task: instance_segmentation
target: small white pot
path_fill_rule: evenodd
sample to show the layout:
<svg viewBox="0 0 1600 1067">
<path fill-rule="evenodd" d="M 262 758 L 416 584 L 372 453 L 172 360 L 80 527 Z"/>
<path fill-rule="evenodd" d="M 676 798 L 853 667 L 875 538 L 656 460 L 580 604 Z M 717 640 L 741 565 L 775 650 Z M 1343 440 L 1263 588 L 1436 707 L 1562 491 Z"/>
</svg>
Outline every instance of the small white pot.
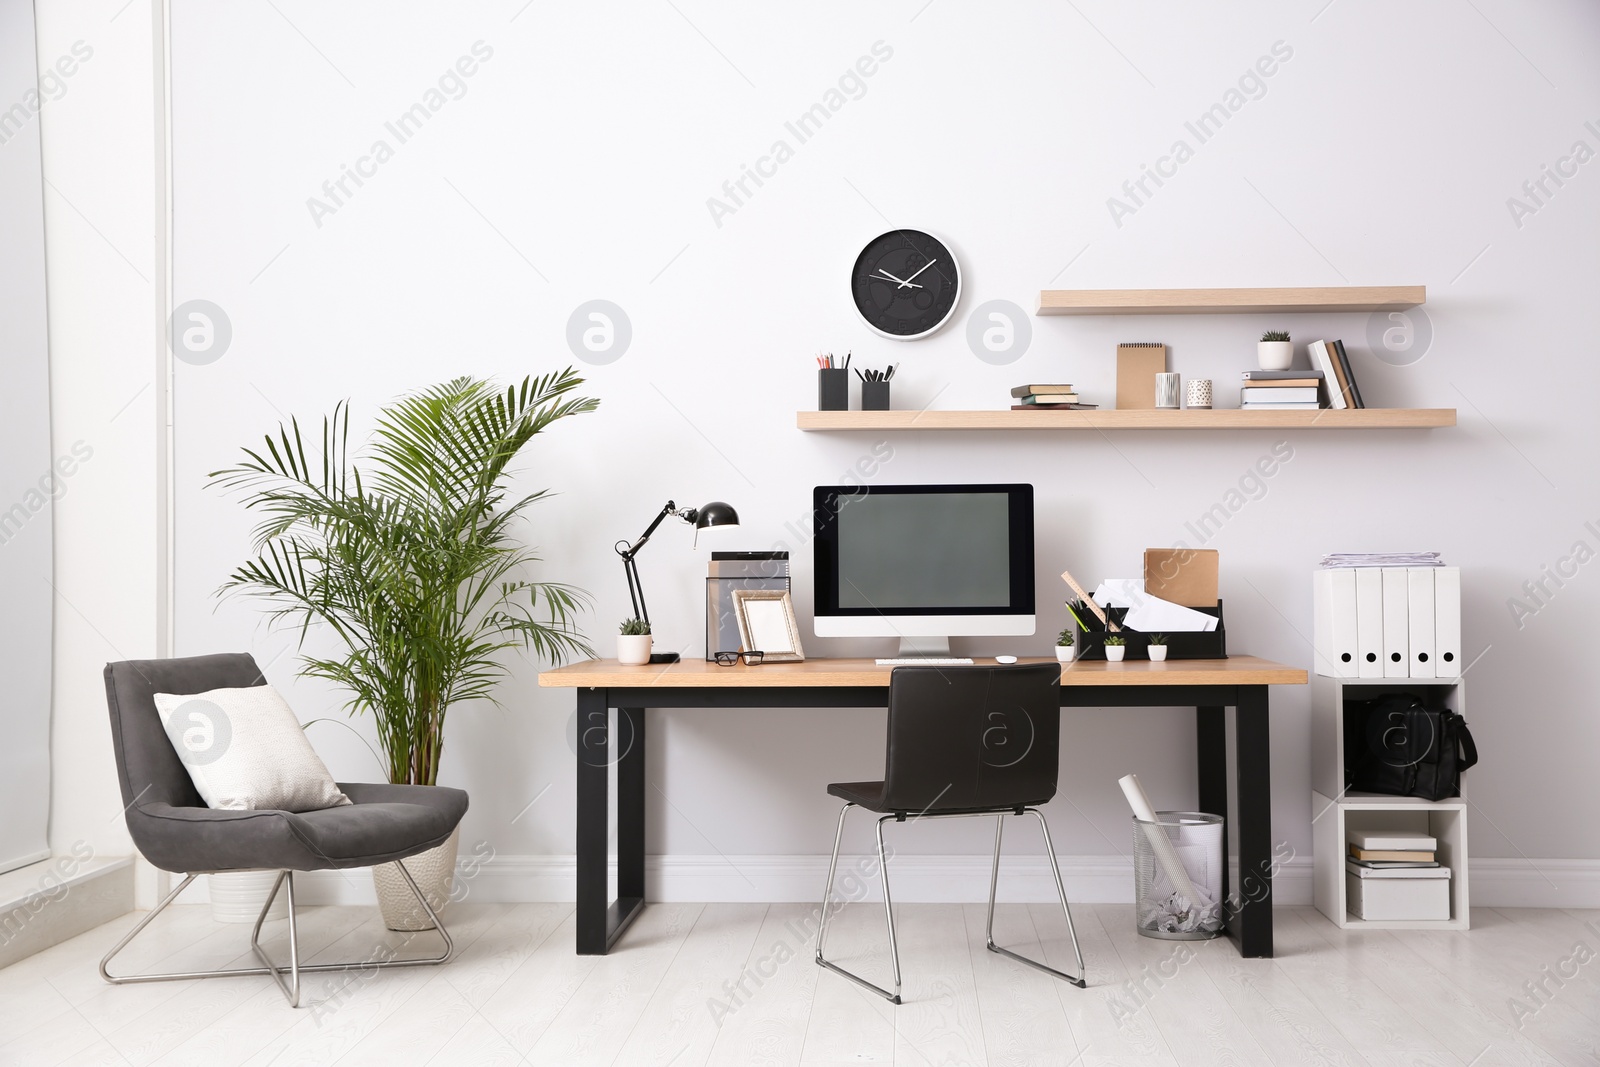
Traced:
<svg viewBox="0 0 1600 1067">
<path fill-rule="evenodd" d="M 617 657 L 620 663 L 626 665 L 640 665 L 649 664 L 653 639 L 651 634 L 644 635 L 618 635 L 617 640 Z"/>
<path fill-rule="evenodd" d="M 1168 646 L 1164 645 L 1152 645 L 1148 646 L 1148 655 L 1150 660 L 1156 662 L 1161 662 L 1167 660 Z"/>
<path fill-rule="evenodd" d="M 1123 661 L 1126 651 L 1126 645 L 1109 646 L 1104 646 L 1104 648 L 1107 660 L 1111 662 L 1119 662 Z"/>
<path fill-rule="evenodd" d="M 1071 645 L 1057 645 L 1055 648 L 1056 657 L 1059 662 L 1065 663 L 1069 663 L 1073 661 L 1075 657 L 1075 646 Z"/>
<path fill-rule="evenodd" d="M 280 872 L 274 870 L 216 872 L 207 876 L 213 921 L 226 923 L 255 923 Z M 268 921 L 287 918 L 288 892 L 281 887 L 266 917 Z"/>
<path fill-rule="evenodd" d="M 1290 341 L 1259 341 L 1258 346 L 1258 363 L 1261 370 L 1270 371 L 1284 371 L 1290 368 L 1293 358 L 1293 347 Z"/>
</svg>

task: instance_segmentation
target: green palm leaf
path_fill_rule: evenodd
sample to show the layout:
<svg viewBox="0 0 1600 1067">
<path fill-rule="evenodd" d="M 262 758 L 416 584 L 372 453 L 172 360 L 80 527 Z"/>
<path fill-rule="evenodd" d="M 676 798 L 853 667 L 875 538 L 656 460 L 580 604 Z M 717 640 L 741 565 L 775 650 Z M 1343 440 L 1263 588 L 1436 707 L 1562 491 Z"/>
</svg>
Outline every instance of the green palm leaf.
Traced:
<svg viewBox="0 0 1600 1067">
<path fill-rule="evenodd" d="M 211 474 L 212 486 L 241 494 L 246 507 L 262 516 L 253 532 L 255 556 L 232 572 L 220 591 L 263 598 L 271 620 L 298 627 L 302 644 L 314 624 L 326 625 L 345 650 L 336 658 L 304 656 L 302 674 L 331 681 L 348 691 L 347 711 L 372 714 L 392 782 L 436 783 L 446 713 L 457 701 L 493 698 L 506 672 L 503 655 L 517 648 L 551 660 L 593 653 L 576 626 L 588 595 L 570 586 L 522 577 L 540 558 L 515 537 L 515 525 L 546 490 L 508 500 L 508 467 L 532 439 L 562 418 L 596 410 L 598 400 L 571 395 L 584 381 L 569 367 L 501 390 L 491 382 L 463 377 L 401 397 L 381 410 L 361 465 L 349 453 L 350 408 L 343 402 L 322 423 L 320 462 L 308 455 L 301 425 L 291 418 L 237 465 Z"/>
</svg>

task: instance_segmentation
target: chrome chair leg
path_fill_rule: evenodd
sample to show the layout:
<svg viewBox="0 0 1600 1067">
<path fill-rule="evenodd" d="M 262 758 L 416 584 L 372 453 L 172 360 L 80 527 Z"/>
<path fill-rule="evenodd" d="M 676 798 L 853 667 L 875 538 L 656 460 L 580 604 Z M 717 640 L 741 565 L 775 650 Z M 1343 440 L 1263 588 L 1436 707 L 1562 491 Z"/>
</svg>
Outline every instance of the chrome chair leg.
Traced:
<svg viewBox="0 0 1600 1067">
<path fill-rule="evenodd" d="M 298 1007 L 302 989 L 301 976 L 308 973 L 406 967 L 443 964 L 454 957 L 454 942 L 434 909 L 402 862 L 396 865 L 444 943 L 443 953 L 432 957 L 302 965 L 299 960 L 297 919 L 292 872 L 281 870 L 252 929 L 250 940 L 252 951 L 263 966 L 200 971 L 147 973 L 115 975 L 109 971 L 110 962 L 124 949 L 199 876 L 191 873 L 126 934 L 101 960 L 99 970 L 103 979 L 110 984 L 130 984 L 163 981 L 263 975 L 271 975 L 292 1007 Z M 260 932 L 279 890 L 287 883 L 288 913 L 289 964 L 287 969 L 273 963 L 259 942 Z"/>
<path fill-rule="evenodd" d="M 1077 962 L 1077 977 L 1072 976 L 1041 962 L 1030 959 L 996 944 L 992 932 L 1000 855 L 1001 837 L 1004 816 L 997 816 L 996 834 L 986 929 L 986 945 L 987 949 L 1066 981 L 1080 988 L 1086 988 L 1086 971 L 1073 924 L 1056 856 L 1045 819 L 1038 809 L 1029 807 L 1023 810 L 1039 818 L 1048 858 Z"/>
<path fill-rule="evenodd" d="M 838 966 L 824 957 L 824 946 L 844 822 L 852 803 L 847 802 L 842 809 L 837 826 L 835 840 L 822 905 L 815 960 L 818 965 L 844 977 L 895 1004 L 901 1004 L 901 977 L 898 958 L 893 913 L 888 881 L 882 826 L 884 821 L 895 816 L 885 816 L 879 819 L 877 827 L 877 841 L 884 895 L 895 989 L 892 993 Z"/>
</svg>

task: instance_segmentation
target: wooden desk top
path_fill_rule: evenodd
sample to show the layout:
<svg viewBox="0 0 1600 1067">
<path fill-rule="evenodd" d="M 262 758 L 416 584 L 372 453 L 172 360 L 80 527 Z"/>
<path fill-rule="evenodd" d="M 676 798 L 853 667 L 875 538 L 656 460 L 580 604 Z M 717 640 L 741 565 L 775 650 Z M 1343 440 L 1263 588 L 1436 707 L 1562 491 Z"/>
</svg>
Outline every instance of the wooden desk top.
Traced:
<svg viewBox="0 0 1600 1067">
<path fill-rule="evenodd" d="M 625 666 L 612 659 L 589 660 L 540 673 L 539 686 L 556 688 L 845 687 L 887 686 L 893 666 L 877 665 L 872 658 L 818 658 L 797 662 L 768 663 L 757 666 L 724 666 L 694 658 L 671 664 Z M 1082 661 L 1064 665 L 1061 682 L 1065 686 L 1304 685 L 1309 680 L 1305 670 L 1253 657 L 1236 655 L 1227 659 L 1154 662 L 1140 660 L 1111 663 L 1104 661 Z M 1024 657 L 1020 663 L 1054 662 L 1042 657 Z M 975 665 L 994 665 L 993 658 L 975 658 Z"/>
</svg>

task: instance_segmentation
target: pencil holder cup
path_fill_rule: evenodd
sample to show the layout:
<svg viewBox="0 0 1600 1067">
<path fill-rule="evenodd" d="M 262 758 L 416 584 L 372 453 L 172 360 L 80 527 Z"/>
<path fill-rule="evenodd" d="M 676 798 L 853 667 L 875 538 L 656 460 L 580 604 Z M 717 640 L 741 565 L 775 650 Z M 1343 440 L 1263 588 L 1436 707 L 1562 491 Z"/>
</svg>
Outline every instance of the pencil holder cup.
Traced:
<svg viewBox="0 0 1600 1067">
<path fill-rule="evenodd" d="M 1208 379 L 1191 379 L 1187 386 L 1187 407 L 1194 409 L 1211 409 L 1213 401 L 1213 392 L 1212 381 Z"/>
<path fill-rule="evenodd" d="M 838 411 L 849 410 L 849 371 L 842 368 L 826 368 L 818 370 L 818 408 L 823 411 Z"/>
<path fill-rule="evenodd" d="M 1141 936 L 1170 940 L 1202 940 L 1217 937 L 1223 924 L 1222 874 L 1224 818 L 1215 814 L 1156 811 L 1156 822 L 1147 822 L 1134 817 L 1134 849 L 1136 929 Z"/>
<path fill-rule="evenodd" d="M 890 410 L 890 382 L 886 380 L 881 381 L 863 381 L 861 388 L 862 410 Z"/>
<path fill-rule="evenodd" d="M 1177 409 L 1180 405 L 1180 374 L 1173 372 L 1156 373 L 1155 406 L 1159 409 Z"/>
</svg>

